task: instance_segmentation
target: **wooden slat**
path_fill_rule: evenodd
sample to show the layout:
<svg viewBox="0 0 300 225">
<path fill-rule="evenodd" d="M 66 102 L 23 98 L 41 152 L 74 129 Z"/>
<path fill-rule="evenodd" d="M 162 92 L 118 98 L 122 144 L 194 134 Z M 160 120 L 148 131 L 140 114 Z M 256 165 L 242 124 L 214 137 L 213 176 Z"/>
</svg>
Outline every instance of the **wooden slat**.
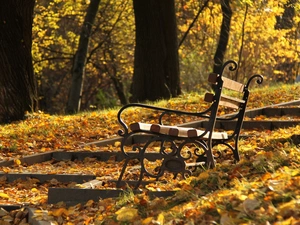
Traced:
<svg viewBox="0 0 300 225">
<path fill-rule="evenodd" d="M 198 137 L 204 134 L 205 131 L 193 128 L 185 127 L 169 126 L 156 124 L 138 123 L 134 123 L 130 125 L 130 128 L 134 131 L 142 131 L 140 132 L 146 131 L 150 131 L 154 133 L 158 133 L 161 134 L 174 136 L 179 137 Z M 212 137 L 212 139 L 227 139 L 228 137 L 227 133 L 225 132 L 213 132 Z M 209 137 L 209 132 L 202 137 L 202 139 L 208 139 Z"/>
<path fill-rule="evenodd" d="M 170 129 L 174 127 L 175 126 L 168 126 L 160 125 L 160 129 L 159 133 L 162 134 L 169 135 Z"/>
<path fill-rule="evenodd" d="M 151 127 L 151 124 L 141 123 L 137 122 L 137 123 L 130 124 L 130 129 L 133 131 L 139 131 L 141 130 L 150 131 Z"/>
<path fill-rule="evenodd" d="M 223 83 L 223 87 L 224 87 L 228 89 L 240 92 L 243 92 L 244 88 L 244 84 L 238 82 L 223 76 L 222 77 Z M 219 75 L 215 73 L 210 73 L 208 77 L 208 81 L 213 84 L 216 84 L 217 80 L 217 79 Z"/>
<path fill-rule="evenodd" d="M 228 134 L 225 132 L 213 132 L 212 137 L 212 139 L 218 140 L 217 139 L 219 140 L 228 139 Z M 205 134 L 204 138 L 206 136 Z"/>
<path fill-rule="evenodd" d="M 229 107 L 233 109 L 238 109 L 239 107 L 239 105 L 240 103 L 225 101 L 220 100 L 222 101 L 218 102 L 220 103 L 218 104 L 226 107 Z"/>
<path fill-rule="evenodd" d="M 226 101 L 230 101 L 240 103 L 245 103 L 245 100 L 237 98 L 236 98 L 222 94 L 221 96 L 221 100 Z"/>
<path fill-rule="evenodd" d="M 196 129 L 194 128 L 188 128 L 182 127 L 178 127 L 178 136 L 185 137 L 196 137 L 197 135 Z"/>
<path fill-rule="evenodd" d="M 240 104 L 245 102 L 244 100 L 228 96 L 222 94 L 221 96 L 220 103 L 218 104 L 232 108 L 237 109 L 239 108 Z M 204 99 L 205 101 L 210 103 L 213 102 L 214 98 L 214 95 L 211 93 L 206 93 Z"/>
<path fill-rule="evenodd" d="M 240 105 L 240 104 L 245 103 L 245 101 L 241 99 L 235 98 L 229 96 L 223 95 L 221 95 L 221 98 L 219 104 L 221 105 L 235 109 L 238 109 Z"/>
<path fill-rule="evenodd" d="M 222 77 L 223 83 L 223 87 L 224 87 L 228 89 L 240 92 L 243 92 L 244 90 L 244 84 L 238 82 L 225 77 Z"/>
</svg>

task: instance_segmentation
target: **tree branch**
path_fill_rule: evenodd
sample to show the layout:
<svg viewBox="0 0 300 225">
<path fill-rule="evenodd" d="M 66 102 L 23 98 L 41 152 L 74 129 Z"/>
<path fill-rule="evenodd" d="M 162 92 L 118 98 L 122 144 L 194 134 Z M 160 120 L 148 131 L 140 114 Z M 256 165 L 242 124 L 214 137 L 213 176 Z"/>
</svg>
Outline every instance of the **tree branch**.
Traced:
<svg viewBox="0 0 300 225">
<path fill-rule="evenodd" d="M 183 36 L 183 37 L 179 43 L 178 49 L 179 48 L 180 48 L 187 36 L 191 29 L 194 25 L 194 24 L 198 18 L 201 12 L 207 7 L 209 0 L 206 0 L 206 1 L 202 7 L 200 7 L 200 8 L 192 22 L 187 30 Z"/>
</svg>

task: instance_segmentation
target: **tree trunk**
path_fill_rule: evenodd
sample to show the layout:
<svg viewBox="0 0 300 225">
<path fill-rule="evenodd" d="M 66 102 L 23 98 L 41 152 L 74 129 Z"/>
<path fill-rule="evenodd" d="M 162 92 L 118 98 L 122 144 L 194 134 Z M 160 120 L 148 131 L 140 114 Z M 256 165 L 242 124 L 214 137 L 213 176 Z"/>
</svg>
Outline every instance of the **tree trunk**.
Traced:
<svg viewBox="0 0 300 225">
<path fill-rule="evenodd" d="M 136 26 L 136 40 L 134 66 L 134 73 L 131 88 L 131 92 L 132 96 L 130 100 L 132 102 L 138 102 L 148 100 L 166 99 L 178 96 L 180 92 L 179 68 L 177 30 L 174 0 L 133 0 Z"/>
<path fill-rule="evenodd" d="M 232 11 L 230 5 L 230 0 L 221 0 L 221 5 L 223 18 L 222 21 L 220 33 L 218 45 L 214 57 L 214 63 L 213 72 L 219 74 L 221 71 L 227 46 L 229 38 L 230 26 L 232 14 Z"/>
<path fill-rule="evenodd" d="M 23 119 L 26 111 L 32 111 L 36 109 L 37 105 L 37 92 L 34 74 L 33 70 L 31 50 L 32 44 L 32 32 L 33 12 L 35 0 L 0 0 L 0 83 L 0 124 Z"/>
<path fill-rule="evenodd" d="M 275 29 L 292 29 L 295 24 L 294 19 L 294 18 L 296 14 L 295 9 L 295 5 L 297 1 L 298 0 L 288 0 L 286 4 L 284 6 L 284 11 L 282 15 L 280 16 L 276 16 L 276 20 Z M 279 63 L 274 67 L 276 68 L 274 69 L 283 72 L 279 75 L 275 77 L 276 81 L 279 82 L 293 82 L 295 78 L 298 74 L 296 69 L 297 63 L 294 59 L 294 61 L 286 60 L 285 58 L 284 62 Z M 297 39 L 297 35 L 292 31 L 291 31 L 286 35 L 291 37 L 295 34 L 295 39 Z M 278 62 L 282 61 L 278 60 Z M 280 58 L 282 57 L 277 57 Z"/>
<path fill-rule="evenodd" d="M 76 51 L 72 72 L 72 82 L 70 91 L 67 105 L 66 112 L 71 114 L 80 111 L 83 90 L 83 86 L 85 74 L 85 68 L 90 36 L 92 28 L 98 9 L 101 0 L 91 0 L 89 7 L 88 7 L 84 22 L 81 30 L 79 43 L 77 53 Z"/>
<path fill-rule="evenodd" d="M 293 27 L 294 23 L 295 11 L 295 7 L 294 5 L 296 4 L 297 0 L 289 0 L 284 6 L 284 11 L 282 15 L 280 16 L 276 16 L 276 20 L 275 29 L 290 29 Z"/>
<path fill-rule="evenodd" d="M 118 75 L 117 77 L 117 70 L 115 66 L 113 65 L 111 66 L 111 70 L 109 69 L 107 65 L 105 65 L 106 71 L 108 71 L 108 73 L 112 81 L 117 93 L 119 99 L 121 104 L 124 105 L 128 103 L 127 99 L 124 92 L 124 87 L 122 81 Z M 114 53 L 110 53 L 111 55 Z M 113 56 L 112 58 L 114 58 Z"/>
</svg>

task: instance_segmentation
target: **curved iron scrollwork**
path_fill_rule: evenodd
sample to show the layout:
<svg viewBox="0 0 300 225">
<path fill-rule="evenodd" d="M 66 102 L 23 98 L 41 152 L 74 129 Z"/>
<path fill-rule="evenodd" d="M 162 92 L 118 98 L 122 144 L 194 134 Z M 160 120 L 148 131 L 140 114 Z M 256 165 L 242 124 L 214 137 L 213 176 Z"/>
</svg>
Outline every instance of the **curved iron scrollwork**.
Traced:
<svg viewBox="0 0 300 225">
<path fill-rule="evenodd" d="M 190 161 L 196 162 L 201 162 L 206 163 L 206 159 L 207 147 L 204 141 L 194 140 L 191 139 L 183 140 L 179 143 L 176 143 L 176 138 L 166 137 L 163 139 L 159 136 L 152 136 L 147 142 L 142 145 L 134 145 L 131 147 L 132 151 L 130 152 L 126 151 L 124 145 L 121 146 L 122 151 L 126 156 L 124 164 L 118 181 L 117 186 L 120 186 L 123 177 L 126 172 L 125 170 L 130 160 L 138 160 L 140 166 L 139 170 L 140 174 L 136 181 L 135 188 L 139 187 L 144 177 L 154 178 L 157 180 L 165 174 L 165 172 L 169 172 L 173 174 L 175 179 L 179 173 L 183 177 L 191 176 L 196 167 L 191 168 L 187 168 L 186 164 Z M 153 153 L 151 145 L 155 143 L 160 143 L 158 157 L 158 159 L 161 159 L 160 164 L 156 165 L 155 172 L 152 167 L 150 170 L 148 165 L 149 161 L 155 161 L 148 158 L 147 153 Z M 200 148 L 201 150 L 201 155 L 200 152 Z"/>
<path fill-rule="evenodd" d="M 259 74 L 254 74 L 256 75 L 251 76 L 248 81 L 246 85 L 246 88 L 248 88 L 250 84 L 252 81 L 252 80 L 256 79 L 256 83 L 258 84 L 262 84 L 263 80 L 263 76 Z"/>
<path fill-rule="evenodd" d="M 236 61 L 232 60 L 229 60 L 225 62 L 222 67 L 222 71 L 224 71 L 227 66 L 230 65 L 228 68 L 230 71 L 235 71 L 238 67 L 238 65 Z"/>
<path fill-rule="evenodd" d="M 186 162 L 193 157 L 192 151 L 186 150 L 183 155 L 183 150 L 186 146 L 192 142 L 183 141 L 182 143 L 178 144 L 174 143 L 176 139 L 170 137 L 166 137 L 163 139 L 159 136 L 154 136 L 141 146 L 142 145 L 133 145 L 131 149 L 134 150 L 130 153 L 125 150 L 125 146 L 123 144 L 121 147 L 122 152 L 125 154 L 126 158 L 118 181 L 117 186 L 120 186 L 121 182 L 126 171 L 125 170 L 130 160 L 138 160 L 140 167 L 140 174 L 138 180 L 136 181 L 135 188 L 139 187 L 145 175 L 147 177 L 154 178 L 157 180 L 164 175 L 165 172 L 169 172 L 174 174 L 174 179 L 179 173 L 184 177 L 192 175 L 192 171 L 186 168 Z M 151 145 L 155 143 L 160 143 L 158 155 L 158 159 L 161 159 L 161 165 L 156 165 L 156 169 L 154 171 L 149 169 L 147 164 L 154 159 L 149 159 L 147 153 L 153 153 Z M 199 143 L 196 140 L 195 144 Z M 168 147 L 163 146 L 168 144 Z"/>
</svg>

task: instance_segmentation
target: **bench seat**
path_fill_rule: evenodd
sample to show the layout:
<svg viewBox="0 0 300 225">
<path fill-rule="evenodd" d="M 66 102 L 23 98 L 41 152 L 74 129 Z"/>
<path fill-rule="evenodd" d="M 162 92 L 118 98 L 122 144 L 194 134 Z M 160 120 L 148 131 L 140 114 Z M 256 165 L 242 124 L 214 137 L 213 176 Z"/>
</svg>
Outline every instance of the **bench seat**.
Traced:
<svg viewBox="0 0 300 225">
<path fill-rule="evenodd" d="M 191 138 L 200 137 L 203 139 L 208 139 L 209 137 L 209 132 L 204 133 L 206 132 L 204 130 L 200 130 L 195 128 L 191 128 L 174 126 L 169 126 L 157 124 L 151 124 L 138 122 L 130 125 L 130 129 L 135 132 L 138 132 L 143 131 L 156 133 L 173 136 L 178 137 L 183 137 L 187 138 L 187 137 Z M 213 132 L 212 137 L 212 139 L 223 140 L 228 139 L 228 134 L 225 132 Z"/>
</svg>

